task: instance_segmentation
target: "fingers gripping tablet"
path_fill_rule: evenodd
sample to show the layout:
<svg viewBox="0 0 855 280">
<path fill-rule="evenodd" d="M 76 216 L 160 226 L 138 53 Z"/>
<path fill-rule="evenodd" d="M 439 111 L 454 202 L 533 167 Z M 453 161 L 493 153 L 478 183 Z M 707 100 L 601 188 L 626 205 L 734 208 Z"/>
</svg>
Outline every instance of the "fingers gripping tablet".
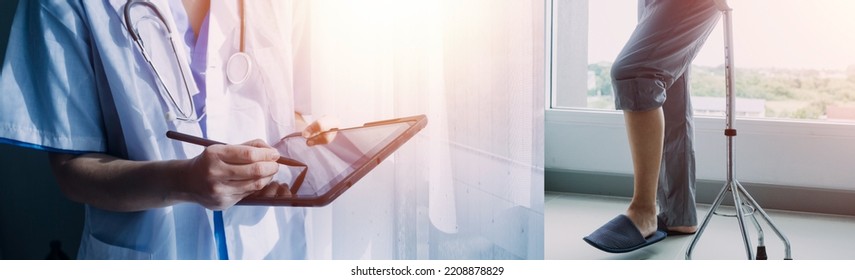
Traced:
<svg viewBox="0 0 855 280">
<path fill-rule="evenodd" d="M 280 142 L 273 145 L 284 158 L 289 158 L 305 164 L 306 168 L 282 165 L 278 179 L 278 187 L 269 187 L 244 199 L 237 204 L 250 205 L 296 206 L 325 206 L 333 201 L 426 126 L 427 118 L 423 115 L 368 123 L 359 127 L 330 130 L 313 136 L 308 139 L 297 133 L 284 137 Z M 305 177 L 301 184 L 295 181 L 303 171 Z M 316 141 L 312 139 L 326 139 L 323 141 Z"/>
</svg>

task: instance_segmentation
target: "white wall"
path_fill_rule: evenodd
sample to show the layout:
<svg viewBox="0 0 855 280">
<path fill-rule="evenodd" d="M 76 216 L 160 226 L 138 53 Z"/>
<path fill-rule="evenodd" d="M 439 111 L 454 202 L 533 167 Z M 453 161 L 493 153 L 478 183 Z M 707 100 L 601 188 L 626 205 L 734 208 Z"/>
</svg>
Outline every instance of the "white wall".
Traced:
<svg viewBox="0 0 855 280">
<path fill-rule="evenodd" d="M 734 138 L 735 178 L 742 182 L 762 183 L 775 185 L 848 190 L 855 190 L 855 125 L 753 120 L 738 120 L 734 123 L 739 135 Z M 617 112 L 604 112 L 547 110 L 545 125 L 545 165 L 547 169 L 556 169 L 627 174 L 633 173 L 622 115 Z M 726 139 L 723 134 L 724 118 L 696 118 L 696 136 L 697 180 L 724 180 L 726 175 Z"/>
</svg>

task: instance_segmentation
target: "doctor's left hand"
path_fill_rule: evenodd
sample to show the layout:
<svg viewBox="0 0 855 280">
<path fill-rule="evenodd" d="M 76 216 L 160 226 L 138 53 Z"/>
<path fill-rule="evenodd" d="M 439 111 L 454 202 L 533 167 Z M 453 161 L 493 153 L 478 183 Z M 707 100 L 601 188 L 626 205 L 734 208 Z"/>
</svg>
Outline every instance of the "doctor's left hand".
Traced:
<svg viewBox="0 0 855 280">
<path fill-rule="evenodd" d="M 261 140 L 254 140 L 238 145 L 213 145 L 208 147 L 198 156 L 188 161 L 187 172 L 185 176 L 186 188 L 184 192 L 188 195 L 190 200 L 212 210 L 220 210 L 232 206 L 245 197 L 261 190 L 272 183 L 273 176 L 277 173 L 279 165 L 276 161 L 280 156 L 278 152 Z"/>
<path fill-rule="evenodd" d="M 309 124 L 306 124 L 305 120 L 298 113 L 297 124 L 298 122 L 297 128 L 301 130 L 301 136 L 308 140 L 306 142 L 307 146 L 322 145 L 332 142 L 337 134 L 337 130 L 340 122 L 338 118 L 334 116 L 324 116 L 316 120 Z"/>
</svg>

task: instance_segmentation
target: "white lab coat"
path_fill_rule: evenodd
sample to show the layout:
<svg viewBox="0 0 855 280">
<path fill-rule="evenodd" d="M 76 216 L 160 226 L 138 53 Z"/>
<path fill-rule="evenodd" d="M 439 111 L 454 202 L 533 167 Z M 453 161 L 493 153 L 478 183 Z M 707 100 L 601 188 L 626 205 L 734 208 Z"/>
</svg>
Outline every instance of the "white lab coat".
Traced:
<svg viewBox="0 0 855 280">
<path fill-rule="evenodd" d="M 199 124 L 168 120 L 165 116 L 169 107 L 157 91 L 157 82 L 129 37 L 124 25 L 123 14 L 125 0 L 49 1 L 22 0 L 19 4 L 0 80 L 0 142 L 54 151 L 75 153 L 98 152 L 133 160 L 163 160 L 189 158 L 199 154 L 201 148 L 164 138 L 168 129 L 201 136 Z M 231 85 L 224 77 L 224 65 L 230 55 L 238 51 L 240 26 L 236 0 L 212 1 L 209 22 L 209 35 L 206 77 L 207 137 L 223 142 L 240 143 L 257 138 L 273 143 L 294 130 L 293 111 L 308 112 L 307 98 L 295 97 L 295 90 L 303 79 L 294 68 L 295 41 L 299 41 L 301 24 L 295 24 L 290 1 L 247 1 L 247 50 L 254 59 L 255 73 L 244 85 Z M 185 203 L 169 207 L 126 213 L 107 211 L 86 205 L 85 223 L 78 259 L 216 259 L 216 247 L 213 237 L 212 212 L 196 204 Z M 300 259 L 306 257 L 306 209 L 235 206 L 224 211 L 226 237 L 230 259 Z M 166 15 L 172 15 L 169 0 L 154 0 Z M 173 59 L 170 54 L 154 48 L 152 59 Z M 171 16 L 165 16 L 171 25 L 175 25 Z M 32 34 L 30 30 L 38 30 L 43 34 Z"/>
</svg>

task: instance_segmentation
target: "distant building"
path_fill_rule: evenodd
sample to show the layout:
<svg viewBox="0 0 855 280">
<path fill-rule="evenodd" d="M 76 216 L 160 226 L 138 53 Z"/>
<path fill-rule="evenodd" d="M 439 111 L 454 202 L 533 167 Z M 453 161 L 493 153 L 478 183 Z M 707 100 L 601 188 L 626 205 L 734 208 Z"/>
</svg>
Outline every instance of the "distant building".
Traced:
<svg viewBox="0 0 855 280">
<path fill-rule="evenodd" d="M 691 97 L 694 114 L 698 115 L 719 116 L 725 116 L 726 108 L 726 101 L 725 97 L 696 97 Z M 766 100 L 760 99 L 736 98 L 736 103 L 735 110 L 736 116 L 743 117 L 765 117 L 765 104 Z"/>
<path fill-rule="evenodd" d="M 855 107 L 850 107 L 834 105 L 826 105 L 826 118 L 829 120 L 840 120 L 855 121 Z"/>
</svg>

